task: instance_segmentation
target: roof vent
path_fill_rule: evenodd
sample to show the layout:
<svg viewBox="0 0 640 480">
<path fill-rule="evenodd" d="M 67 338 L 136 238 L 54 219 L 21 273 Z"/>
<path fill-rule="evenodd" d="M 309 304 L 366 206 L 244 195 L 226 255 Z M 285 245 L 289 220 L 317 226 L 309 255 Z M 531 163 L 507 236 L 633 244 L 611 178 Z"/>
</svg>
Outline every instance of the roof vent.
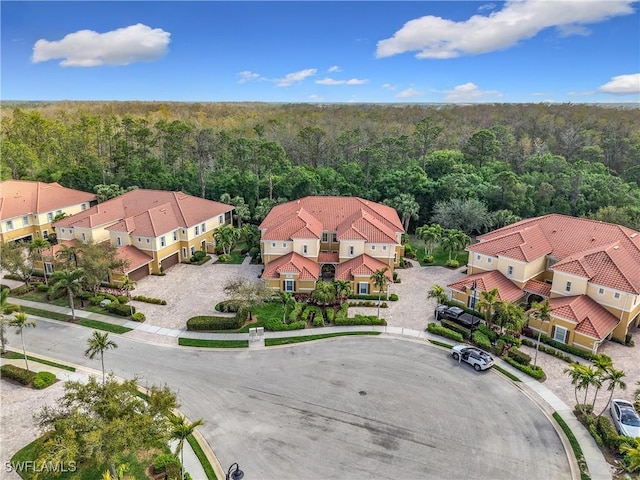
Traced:
<svg viewBox="0 0 640 480">
<path fill-rule="evenodd" d="M 635 238 L 638 234 L 639 233 L 634 233 L 629 237 L 631 238 Z"/>
<path fill-rule="evenodd" d="M 618 250 L 619 249 L 619 245 L 615 245 L 613 248 L 614 250 Z"/>
</svg>

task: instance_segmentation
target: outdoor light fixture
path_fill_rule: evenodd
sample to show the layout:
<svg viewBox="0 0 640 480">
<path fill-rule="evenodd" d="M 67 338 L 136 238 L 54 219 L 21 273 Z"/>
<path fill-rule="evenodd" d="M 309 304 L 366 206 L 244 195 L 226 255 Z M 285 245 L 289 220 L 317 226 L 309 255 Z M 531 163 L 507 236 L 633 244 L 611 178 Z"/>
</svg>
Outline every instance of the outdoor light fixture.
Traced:
<svg viewBox="0 0 640 480">
<path fill-rule="evenodd" d="M 244 473 L 243 471 L 239 469 L 239 467 L 238 463 L 233 463 L 229 468 L 227 473 L 226 476 L 226 480 L 240 480 L 244 477 Z"/>
</svg>

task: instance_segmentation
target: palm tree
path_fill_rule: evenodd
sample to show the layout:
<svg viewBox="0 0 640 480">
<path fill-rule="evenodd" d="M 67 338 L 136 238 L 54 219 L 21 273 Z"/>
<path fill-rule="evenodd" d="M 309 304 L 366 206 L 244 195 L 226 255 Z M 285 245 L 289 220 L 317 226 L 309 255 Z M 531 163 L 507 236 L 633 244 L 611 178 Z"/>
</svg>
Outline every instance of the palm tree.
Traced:
<svg viewBox="0 0 640 480">
<path fill-rule="evenodd" d="M 452 252 L 458 249 L 458 240 L 454 234 L 453 235 L 454 230 L 447 229 L 444 233 L 440 240 L 440 245 L 442 249 L 448 252 L 448 258 L 449 262 L 452 258 Z"/>
<path fill-rule="evenodd" d="M 296 302 L 295 298 L 292 294 L 288 292 L 283 292 L 278 292 L 280 300 L 283 304 L 283 324 L 286 323 L 286 319 L 289 307 L 294 307 Z"/>
<path fill-rule="evenodd" d="M 124 275 L 120 288 L 124 291 L 126 292 L 126 295 L 129 299 L 131 295 L 131 290 L 135 289 L 136 285 L 136 283 L 130 279 L 128 275 Z M 134 314 L 133 313 L 133 307 L 130 303 L 130 315 Z"/>
<path fill-rule="evenodd" d="M 239 239 L 240 231 L 231 225 L 224 225 L 217 228 L 213 233 L 213 237 L 216 243 L 216 245 L 222 247 L 224 255 L 229 255 L 235 243 Z"/>
<path fill-rule="evenodd" d="M 400 214 L 405 232 L 408 231 L 409 223 L 412 218 L 417 220 L 420 206 L 412 194 L 402 193 L 395 197 L 392 202 Z"/>
<path fill-rule="evenodd" d="M 9 323 L 9 319 L 5 316 L 4 312 L 6 307 L 10 290 L 9 288 L 2 288 L 0 291 L 0 350 L 2 354 L 6 354 L 6 346 L 8 343 L 6 332 L 6 328 Z"/>
<path fill-rule="evenodd" d="M 67 270 L 55 272 L 51 277 L 50 295 L 54 297 L 62 291 L 66 291 L 69 298 L 69 302 L 72 314 L 72 320 L 75 320 L 74 297 L 83 291 L 80 282 L 84 274 L 84 270 L 80 268 L 72 271 Z"/>
<path fill-rule="evenodd" d="M 29 328 L 36 327 L 36 323 L 28 320 L 27 315 L 23 312 L 14 313 L 14 319 L 9 322 L 9 326 L 16 328 L 16 333 L 20 335 L 22 343 L 23 353 L 27 370 L 29 370 L 26 352 L 24 341 L 23 332 L 24 328 Z"/>
<path fill-rule="evenodd" d="M 436 299 L 439 304 L 445 304 L 448 302 L 448 298 L 446 292 L 444 288 L 436 284 L 428 292 L 427 297 Z"/>
<path fill-rule="evenodd" d="M 542 331 L 542 327 L 544 323 L 549 322 L 551 318 L 550 314 L 552 310 L 549 303 L 549 299 L 545 299 L 543 303 L 536 302 L 532 304 L 533 310 L 531 314 L 534 318 L 540 322 L 537 341 L 536 345 L 536 349 L 534 359 L 534 368 L 537 364 L 537 359 Z"/>
<path fill-rule="evenodd" d="M 435 246 L 439 241 L 443 234 L 443 229 L 440 224 L 433 224 L 431 225 L 424 225 L 416 229 L 416 234 L 418 238 L 422 239 L 425 243 L 425 250 L 427 255 L 431 255 Z"/>
<path fill-rule="evenodd" d="M 495 320 L 502 330 L 520 333 L 526 321 L 526 314 L 520 306 L 512 302 L 500 301 L 495 304 Z"/>
<path fill-rule="evenodd" d="M 51 246 L 50 242 L 40 237 L 35 237 L 30 243 L 28 247 L 29 253 L 32 260 L 32 265 L 34 268 L 36 260 L 42 262 L 43 274 L 44 279 L 46 285 L 48 281 L 42 253 L 45 250 Z"/>
<path fill-rule="evenodd" d="M 376 271 L 371 275 L 370 279 L 372 280 L 373 284 L 378 290 L 378 302 L 377 317 L 380 318 L 380 307 L 381 297 L 384 290 L 388 282 L 388 277 L 387 279 L 386 273 L 388 269 L 386 266 L 384 269 L 380 269 Z"/>
<path fill-rule="evenodd" d="M 72 262 L 76 269 L 78 268 L 78 256 L 81 251 L 80 247 L 75 245 L 71 245 L 61 244 L 60 249 L 56 255 L 56 257 L 61 259 L 65 264 L 67 268 Z"/>
<path fill-rule="evenodd" d="M 332 283 L 326 282 L 320 280 L 316 283 L 316 287 L 312 294 L 313 299 L 319 304 L 327 305 L 335 303 L 336 293 L 335 289 Z"/>
<path fill-rule="evenodd" d="M 640 388 L 638 389 L 636 389 L 634 393 L 635 399 L 635 403 L 636 409 L 640 411 Z M 640 381 L 639 381 L 635 383 L 637 384 L 636 385 L 640 386 Z"/>
<path fill-rule="evenodd" d="M 609 356 L 602 354 L 596 356 L 592 359 L 592 363 L 595 369 L 595 378 L 593 384 L 596 388 L 593 399 L 592 404 L 592 411 L 594 410 L 597 397 L 599 391 L 607 377 L 609 371 L 613 368 L 613 364 L 612 360 Z"/>
<path fill-rule="evenodd" d="M 199 419 L 191 423 L 190 424 L 186 418 L 179 416 L 175 416 L 171 418 L 172 427 L 171 432 L 171 439 L 178 439 L 175 455 L 180 454 L 181 468 L 181 479 L 184 479 L 185 475 L 184 468 L 184 455 L 183 453 L 184 441 L 196 430 L 194 429 L 205 424 L 204 419 Z"/>
<path fill-rule="evenodd" d="M 347 280 L 334 280 L 333 284 L 335 289 L 336 295 L 339 299 L 346 299 L 350 293 L 351 295 L 352 289 L 351 282 Z"/>
<path fill-rule="evenodd" d="M 584 389 L 585 389 L 585 402 L 589 384 L 590 386 L 590 378 L 593 372 L 591 367 L 574 362 L 563 371 L 569 375 L 571 379 L 571 384 L 574 385 L 574 393 L 576 402 L 576 406 L 581 404 L 578 398 L 578 391 Z M 587 412 L 584 411 L 584 406 L 579 407 L 583 414 Z"/>
<path fill-rule="evenodd" d="M 104 353 L 106 350 L 118 348 L 117 344 L 108 338 L 108 332 L 102 333 L 94 330 L 92 337 L 87 340 L 88 346 L 84 354 L 91 359 L 96 358 L 94 357 L 100 353 L 102 369 L 102 382 L 104 386 L 105 380 Z"/>
<path fill-rule="evenodd" d="M 626 375 L 625 372 L 616 369 L 612 367 L 609 367 L 605 376 L 605 380 L 608 381 L 607 389 L 610 393 L 610 397 L 605 406 L 605 408 L 597 415 L 600 416 L 605 412 L 613 397 L 614 391 L 616 388 L 620 388 L 622 390 L 626 390 L 626 383 L 621 379 Z M 594 401 L 595 404 L 595 398 Z"/>
<path fill-rule="evenodd" d="M 625 469 L 629 472 L 633 473 L 640 470 L 640 437 L 636 437 L 635 439 L 628 440 L 620 446 L 620 452 L 624 454 Z"/>
<path fill-rule="evenodd" d="M 492 323 L 492 317 L 496 306 L 499 300 L 498 299 L 499 292 L 497 288 L 493 288 L 492 290 L 488 291 L 480 291 L 480 300 L 477 304 L 477 307 L 480 312 L 484 314 L 485 320 L 488 326 L 491 327 Z"/>
</svg>

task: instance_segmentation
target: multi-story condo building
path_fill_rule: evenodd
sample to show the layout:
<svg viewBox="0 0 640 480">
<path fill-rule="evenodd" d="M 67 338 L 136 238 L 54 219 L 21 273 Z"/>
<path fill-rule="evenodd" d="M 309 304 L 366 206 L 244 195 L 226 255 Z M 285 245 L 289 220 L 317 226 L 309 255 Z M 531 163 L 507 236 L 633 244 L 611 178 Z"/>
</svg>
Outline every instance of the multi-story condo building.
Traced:
<svg viewBox="0 0 640 480">
<path fill-rule="evenodd" d="M 371 277 L 376 271 L 383 270 L 390 281 L 404 251 L 401 240 L 404 229 L 396 211 L 391 207 L 354 197 L 310 196 L 274 207 L 261 224 L 261 253 L 264 265 L 262 277 L 269 288 L 281 291 L 307 293 L 313 291 L 318 280 L 334 280 L 350 281 L 353 294 L 374 294 L 374 286 Z"/>
<path fill-rule="evenodd" d="M 53 233 L 52 224 L 55 218 L 64 215 L 72 215 L 88 209 L 97 203 L 95 194 L 67 188 L 55 183 L 15 180 L 8 180 L 0 183 L 0 244 L 18 240 L 28 242 L 38 237 L 46 239 Z"/>
<path fill-rule="evenodd" d="M 528 305 L 548 299 L 552 309 L 550 322 L 541 323 L 531 316 L 528 323 L 535 331 L 541 331 L 557 341 L 595 352 L 603 341 L 611 337 L 624 341 L 640 324 L 640 233 L 629 228 L 609 223 L 554 214 L 521 221 L 478 237 L 479 242 L 469 246 L 468 277 L 448 285 L 452 298 L 471 307 L 479 301 L 480 292 L 497 288 L 500 300 L 519 302 Z"/>
</svg>

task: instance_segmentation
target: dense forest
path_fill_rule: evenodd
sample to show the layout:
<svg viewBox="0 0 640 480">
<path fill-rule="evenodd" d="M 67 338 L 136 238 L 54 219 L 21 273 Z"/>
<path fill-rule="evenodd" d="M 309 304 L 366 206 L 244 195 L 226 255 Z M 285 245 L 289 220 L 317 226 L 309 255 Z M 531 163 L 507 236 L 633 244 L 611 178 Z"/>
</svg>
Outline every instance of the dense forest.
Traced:
<svg viewBox="0 0 640 480">
<path fill-rule="evenodd" d="M 396 206 L 409 230 L 434 221 L 475 234 L 523 218 L 554 212 L 615 222 L 640 230 L 640 109 L 634 108 L 563 104 L 397 105 L 119 102 L 61 102 L 2 106 L 1 178 L 55 181 L 72 188 L 99 192 L 103 199 L 130 187 L 176 190 L 234 204 L 241 221 L 258 223 L 274 204 L 308 195 L 352 195 Z"/>
</svg>

